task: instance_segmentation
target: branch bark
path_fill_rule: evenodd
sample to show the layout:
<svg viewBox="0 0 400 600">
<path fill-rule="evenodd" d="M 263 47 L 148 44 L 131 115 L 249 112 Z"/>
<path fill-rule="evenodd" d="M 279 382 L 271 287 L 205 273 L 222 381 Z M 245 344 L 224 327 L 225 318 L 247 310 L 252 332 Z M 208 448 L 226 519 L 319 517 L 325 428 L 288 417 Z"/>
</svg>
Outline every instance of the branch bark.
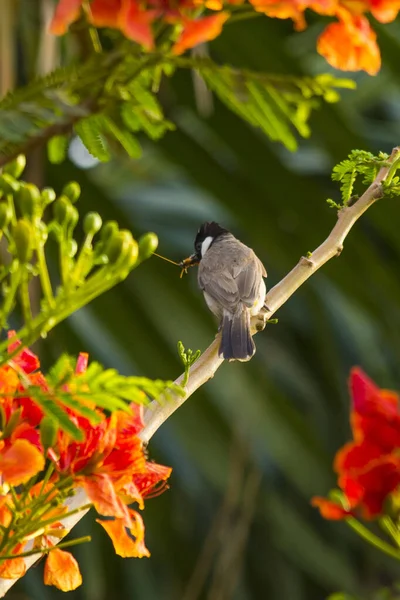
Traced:
<svg viewBox="0 0 400 600">
<path fill-rule="evenodd" d="M 334 257 L 339 256 L 342 251 L 344 241 L 354 224 L 370 206 L 383 196 L 382 182 L 387 178 L 392 164 L 400 158 L 400 147 L 394 148 L 388 161 L 388 165 L 382 168 L 373 182 L 364 193 L 353 205 L 344 207 L 339 211 L 337 222 L 326 240 L 307 257 L 301 257 L 297 265 L 276 285 L 267 293 L 265 302 L 268 309 L 252 321 L 253 333 L 264 329 L 268 319 L 294 294 L 301 285 L 329 260 Z M 191 369 L 184 396 L 164 397 L 152 402 L 147 409 L 144 416 L 145 426 L 140 435 L 143 443 L 147 444 L 159 428 L 196 390 L 213 377 L 223 361 L 218 355 L 220 339 L 220 333 L 194 364 Z M 68 504 L 70 512 L 86 505 L 88 500 L 83 490 L 79 489 L 73 498 L 69 499 Z M 86 513 L 87 509 L 65 518 L 61 521 L 69 532 Z M 16 580 L 0 579 L 0 597 L 3 597 Z M 27 569 L 41 556 L 39 554 L 25 559 Z M 183 383 L 184 373 L 174 382 L 179 385 Z"/>
</svg>

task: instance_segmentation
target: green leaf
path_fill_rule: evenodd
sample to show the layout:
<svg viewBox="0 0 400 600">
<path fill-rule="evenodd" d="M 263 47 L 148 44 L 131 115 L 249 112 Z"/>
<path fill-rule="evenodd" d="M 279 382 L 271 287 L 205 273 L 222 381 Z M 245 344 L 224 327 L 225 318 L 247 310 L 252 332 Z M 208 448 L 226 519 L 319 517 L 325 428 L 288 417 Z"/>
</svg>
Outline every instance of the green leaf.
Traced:
<svg viewBox="0 0 400 600">
<path fill-rule="evenodd" d="M 74 127 L 75 131 L 79 136 L 81 140 L 91 155 L 101 161 L 108 161 L 111 157 L 111 153 L 104 133 L 107 126 L 107 122 L 104 116 L 100 115 L 93 115 L 78 122 Z"/>
<path fill-rule="evenodd" d="M 130 157 L 135 158 L 139 158 L 142 153 L 140 145 L 136 138 L 129 132 L 119 127 L 115 121 L 109 117 L 106 117 L 104 123 L 106 130 L 111 133 L 124 149 Z"/>
<path fill-rule="evenodd" d="M 335 87 L 354 89 L 355 82 L 345 79 L 338 79 L 328 74 L 320 75 L 316 77 L 297 77 L 260 73 L 243 69 L 235 69 L 226 65 L 219 65 L 207 58 L 178 58 L 172 59 L 178 66 L 196 69 L 223 103 L 252 125 L 261 129 L 271 140 L 280 142 L 292 151 L 296 150 L 297 144 L 294 129 L 303 137 L 310 136 L 308 121 L 311 111 L 319 106 L 318 96 L 329 102 L 334 102 L 341 99 Z"/>
</svg>

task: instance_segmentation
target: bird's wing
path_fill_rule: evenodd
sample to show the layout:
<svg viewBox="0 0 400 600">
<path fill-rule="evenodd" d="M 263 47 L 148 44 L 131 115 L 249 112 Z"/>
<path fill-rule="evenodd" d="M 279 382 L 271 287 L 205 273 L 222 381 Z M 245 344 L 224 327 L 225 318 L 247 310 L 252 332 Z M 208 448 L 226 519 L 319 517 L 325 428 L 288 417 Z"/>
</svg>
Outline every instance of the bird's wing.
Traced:
<svg viewBox="0 0 400 600">
<path fill-rule="evenodd" d="M 261 281 L 265 270 L 260 260 L 256 257 L 254 253 L 250 252 L 240 265 L 234 264 L 220 268 L 210 269 L 205 273 L 200 264 L 199 275 L 199 284 L 202 289 L 219 303 L 224 308 L 234 313 L 239 302 L 243 302 L 247 307 L 252 307 L 258 299 Z"/>
<path fill-rule="evenodd" d="M 265 270 L 261 262 L 253 252 L 248 258 L 248 260 L 235 268 L 233 272 L 233 276 L 237 284 L 240 300 L 249 307 L 251 307 L 259 300 L 260 286 Z"/>
<path fill-rule="evenodd" d="M 206 272 L 199 270 L 199 275 L 198 279 L 200 288 L 214 299 L 224 308 L 231 312 L 235 311 L 236 307 L 240 300 L 240 298 L 237 284 L 231 273 L 227 272 L 224 273 Z"/>
</svg>

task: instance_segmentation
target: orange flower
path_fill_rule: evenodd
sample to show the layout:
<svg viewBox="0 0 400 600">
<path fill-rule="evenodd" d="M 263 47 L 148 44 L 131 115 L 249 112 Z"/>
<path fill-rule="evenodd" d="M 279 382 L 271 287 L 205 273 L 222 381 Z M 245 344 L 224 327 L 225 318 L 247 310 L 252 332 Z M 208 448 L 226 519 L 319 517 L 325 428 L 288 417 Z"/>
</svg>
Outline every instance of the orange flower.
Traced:
<svg viewBox="0 0 400 600">
<path fill-rule="evenodd" d="M 376 517 L 384 512 L 384 504 L 388 496 L 400 486 L 400 417 L 399 396 L 393 392 L 379 389 L 365 374 L 361 369 L 356 368 L 351 371 L 350 386 L 353 403 L 351 423 L 354 440 L 339 450 L 336 456 L 334 466 L 338 476 L 338 483 L 343 493 L 345 506 L 341 507 L 333 502 L 319 497 L 314 498 L 312 503 L 319 508 L 323 517 L 329 519 L 339 519 L 354 514 L 356 510 L 360 510 L 364 518 L 369 519 Z"/>
<path fill-rule="evenodd" d="M 130 529 L 133 525 L 127 505 L 135 501 L 142 507 L 144 497 L 150 495 L 159 484 L 167 479 L 171 472 L 170 468 L 147 462 L 144 453 L 142 443 L 137 435 L 143 426 L 142 417 L 142 408 L 136 405 L 131 405 L 131 414 L 117 412 L 95 426 L 83 417 L 71 417 L 81 429 L 85 431 L 86 438 L 84 442 L 77 442 L 71 439 L 67 433 L 60 430 L 55 448 L 49 450 L 49 456 L 55 463 L 60 472 L 74 475 L 75 484 L 83 487 L 99 514 L 106 516 L 113 516 L 121 520 Z"/>
<path fill-rule="evenodd" d="M 28 481 L 32 477 L 41 471 L 44 467 L 45 461 L 43 455 L 36 446 L 23 439 L 17 439 L 13 444 L 4 450 L 0 451 L 0 472 L 4 481 L 10 485 L 19 485 Z M 4 442 L 2 442 L 3 446 L 4 449 Z"/>
<path fill-rule="evenodd" d="M 82 584 L 82 578 L 77 561 L 75 559 L 71 554 L 60 549 L 55 549 L 50 551 L 46 560 L 44 570 L 44 581 L 45 585 L 52 585 L 65 592 L 74 590 Z"/>
<path fill-rule="evenodd" d="M 94 0 L 90 5 L 89 19 L 96 27 L 109 27 L 121 30 L 126 37 L 142 45 L 145 49 L 150 50 L 154 48 L 154 38 L 152 28 L 154 21 L 159 18 L 163 18 L 168 23 L 182 24 L 183 28 L 181 35 L 173 48 L 174 53 L 180 54 L 200 43 L 214 39 L 220 34 L 223 24 L 230 15 L 222 12 L 217 15 L 200 18 L 196 18 L 199 4 L 215 10 L 220 10 L 223 6 L 221 0 L 149 0 L 142 2 L 135 0 Z M 70 24 L 76 20 L 79 16 L 83 0 L 60 0 L 51 24 L 51 32 L 57 35 L 64 34 Z M 233 4 L 242 2 L 244 0 L 230 0 Z"/>
<path fill-rule="evenodd" d="M 380 52 L 376 40 L 376 34 L 371 28 L 368 20 L 364 17 L 350 17 L 340 22 L 329 25 L 321 35 L 318 40 L 317 45 L 317 50 L 333 67 L 348 71 L 353 71 L 364 70 L 373 76 L 379 71 L 381 64 Z"/>
</svg>

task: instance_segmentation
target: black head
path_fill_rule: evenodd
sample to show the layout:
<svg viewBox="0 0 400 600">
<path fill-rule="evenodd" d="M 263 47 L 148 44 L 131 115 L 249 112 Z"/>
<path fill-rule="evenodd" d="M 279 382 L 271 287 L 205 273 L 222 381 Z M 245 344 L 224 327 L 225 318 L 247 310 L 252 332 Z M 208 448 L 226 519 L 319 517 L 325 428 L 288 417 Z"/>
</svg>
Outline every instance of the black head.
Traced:
<svg viewBox="0 0 400 600">
<path fill-rule="evenodd" d="M 200 261 L 203 255 L 202 248 L 203 242 L 208 238 L 210 238 L 210 242 L 207 246 L 207 249 L 215 240 L 215 239 L 224 234 L 228 233 L 228 231 L 215 222 L 205 222 L 200 227 L 196 236 L 194 244 L 196 256 Z"/>
</svg>

